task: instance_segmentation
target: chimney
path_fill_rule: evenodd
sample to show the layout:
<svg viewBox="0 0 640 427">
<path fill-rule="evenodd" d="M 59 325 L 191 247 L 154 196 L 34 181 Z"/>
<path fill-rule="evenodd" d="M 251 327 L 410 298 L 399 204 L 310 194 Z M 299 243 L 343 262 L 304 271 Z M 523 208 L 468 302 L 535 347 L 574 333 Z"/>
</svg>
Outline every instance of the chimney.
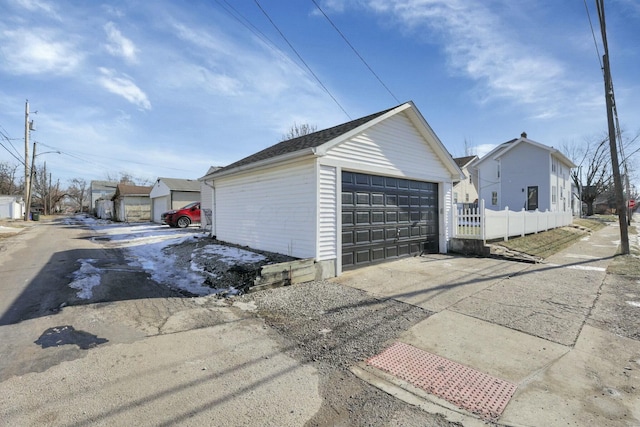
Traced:
<svg viewBox="0 0 640 427">
<path fill-rule="evenodd" d="M 526 132 L 522 132 L 521 134 L 521 138 L 527 138 L 527 134 Z"/>
</svg>

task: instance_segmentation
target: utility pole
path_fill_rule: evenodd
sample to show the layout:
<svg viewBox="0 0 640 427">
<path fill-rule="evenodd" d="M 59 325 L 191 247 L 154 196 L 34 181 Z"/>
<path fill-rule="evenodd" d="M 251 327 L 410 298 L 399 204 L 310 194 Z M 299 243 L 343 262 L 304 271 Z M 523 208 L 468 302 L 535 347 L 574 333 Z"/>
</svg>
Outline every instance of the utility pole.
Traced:
<svg viewBox="0 0 640 427">
<path fill-rule="evenodd" d="M 606 30 L 604 4 L 604 0 L 596 0 L 604 48 L 603 63 L 605 93 L 607 113 L 609 141 L 616 203 L 616 208 L 619 220 L 621 244 L 621 254 L 628 255 L 630 250 L 628 234 L 627 211 L 625 204 L 617 150 L 617 136 L 614 118 L 615 101 L 609 61 L 608 46 L 606 34 Z"/>
<path fill-rule="evenodd" d="M 30 129 L 29 116 L 29 105 L 28 100 L 26 100 L 25 107 L 25 152 L 24 164 L 25 168 L 24 173 L 24 199 L 25 207 L 24 220 L 27 221 L 29 220 L 29 212 L 26 207 L 29 196 L 29 185 L 30 181 L 29 177 L 30 173 L 29 166 L 29 133 Z"/>
<path fill-rule="evenodd" d="M 32 161 L 31 165 L 30 176 L 28 192 L 28 197 L 26 202 L 26 206 L 27 216 L 28 218 L 28 213 L 30 212 L 31 206 L 32 193 L 33 175 L 35 163 L 36 151 L 36 142 L 34 142 L 33 145 Z"/>
</svg>

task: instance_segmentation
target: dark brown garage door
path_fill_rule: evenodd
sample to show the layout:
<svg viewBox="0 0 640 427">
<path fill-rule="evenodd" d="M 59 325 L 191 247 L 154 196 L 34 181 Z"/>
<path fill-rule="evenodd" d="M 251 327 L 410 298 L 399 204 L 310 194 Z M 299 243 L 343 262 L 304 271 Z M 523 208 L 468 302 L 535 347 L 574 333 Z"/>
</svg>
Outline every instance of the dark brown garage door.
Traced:
<svg viewBox="0 0 640 427">
<path fill-rule="evenodd" d="M 413 254 L 438 252 L 438 185 L 433 183 L 342 171 L 342 268 L 346 269 Z"/>
</svg>

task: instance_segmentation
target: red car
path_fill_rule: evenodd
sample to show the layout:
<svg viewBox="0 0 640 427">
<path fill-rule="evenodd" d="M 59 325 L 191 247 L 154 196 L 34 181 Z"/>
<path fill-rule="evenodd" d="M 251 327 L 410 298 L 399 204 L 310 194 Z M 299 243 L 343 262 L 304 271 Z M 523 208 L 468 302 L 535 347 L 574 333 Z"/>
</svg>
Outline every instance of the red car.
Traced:
<svg viewBox="0 0 640 427">
<path fill-rule="evenodd" d="M 161 216 L 161 220 L 163 224 L 167 224 L 171 227 L 187 228 L 191 223 L 200 223 L 201 219 L 201 215 L 200 202 L 193 202 L 180 209 L 164 212 Z"/>
</svg>

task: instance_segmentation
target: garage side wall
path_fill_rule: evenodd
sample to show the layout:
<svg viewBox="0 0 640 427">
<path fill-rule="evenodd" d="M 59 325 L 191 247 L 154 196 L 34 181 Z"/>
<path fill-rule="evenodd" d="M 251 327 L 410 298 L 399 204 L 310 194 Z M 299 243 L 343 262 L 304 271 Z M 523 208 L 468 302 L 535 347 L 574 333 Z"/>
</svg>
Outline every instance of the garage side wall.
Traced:
<svg viewBox="0 0 640 427">
<path fill-rule="evenodd" d="M 320 165 L 318 170 L 319 172 L 319 183 L 318 204 L 319 208 L 318 223 L 318 240 L 317 261 L 334 260 L 337 258 L 338 213 L 337 209 L 338 205 L 337 200 L 337 185 L 338 181 L 337 174 L 337 168 L 328 166 Z"/>
<path fill-rule="evenodd" d="M 212 233 L 220 240 L 301 258 L 315 257 L 316 215 L 316 171 L 313 159 L 298 162 L 228 177 L 222 177 L 215 180 L 215 227 Z"/>
<path fill-rule="evenodd" d="M 213 188 L 203 182 L 201 182 L 201 228 L 205 230 L 212 231 L 213 219 L 212 215 L 213 205 Z"/>
</svg>

